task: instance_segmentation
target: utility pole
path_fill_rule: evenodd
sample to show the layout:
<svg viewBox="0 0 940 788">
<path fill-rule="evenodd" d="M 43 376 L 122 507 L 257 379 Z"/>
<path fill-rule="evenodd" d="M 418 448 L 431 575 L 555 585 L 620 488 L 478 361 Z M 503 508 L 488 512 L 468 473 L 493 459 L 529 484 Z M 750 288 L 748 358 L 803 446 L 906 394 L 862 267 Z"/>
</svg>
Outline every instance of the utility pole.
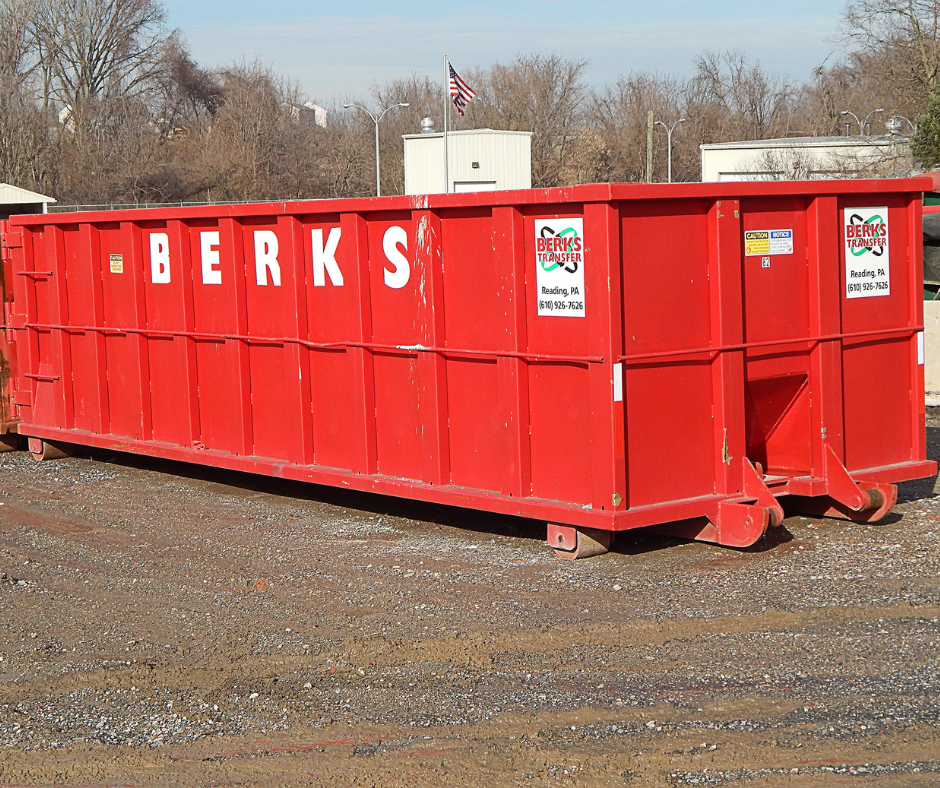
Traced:
<svg viewBox="0 0 940 788">
<path fill-rule="evenodd" d="M 649 110 L 647 124 L 647 152 L 646 175 L 646 183 L 653 183 L 653 147 L 654 125 L 654 112 Z"/>
</svg>

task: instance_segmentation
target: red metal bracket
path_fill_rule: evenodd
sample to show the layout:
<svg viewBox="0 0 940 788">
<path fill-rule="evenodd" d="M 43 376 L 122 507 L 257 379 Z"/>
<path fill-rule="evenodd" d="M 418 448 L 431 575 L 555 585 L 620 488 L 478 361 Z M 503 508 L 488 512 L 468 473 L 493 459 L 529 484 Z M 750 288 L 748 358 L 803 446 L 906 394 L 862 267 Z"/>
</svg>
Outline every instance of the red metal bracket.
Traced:
<svg viewBox="0 0 940 788">
<path fill-rule="evenodd" d="M 22 228 L 14 228 L 3 231 L 0 242 L 3 247 L 10 249 L 19 248 L 23 247 L 24 240 Z"/>
<path fill-rule="evenodd" d="M 766 509 L 770 515 L 768 527 L 775 527 L 781 524 L 784 518 L 784 511 L 778 500 L 764 482 L 762 470 L 760 464 L 754 465 L 745 457 L 742 462 L 743 468 L 743 481 L 744 493 L 746 497 L 755 499 L 757 506 Z"/>
<path fill-rule="evenodd" d="M 897 500 L 897 487 L 893 484 L 854 480 L 832 448 L 827 444 L 825 455 L 825 474 L 828 494 L 820 497 L 787 496 L 786 502 L 788 510 L 800 514 L 841 518 L 861 523 L 877 522 L 892 510 Z"/>
<path fill-rule="evenodd" d="M 758 541 L 768 529 L 780 525 L 784 518 L 784 510 L 772 492 L 764 482 L 760 466 L 755 467 L 746 457 L 742 458 L 743 494 L 720 501 L 715 512 L 706 519 L 700 518 L 661 525 L 650 528 L 653 532 L 660 533 L 733 547 L 747 547 Z"/>
</svg>

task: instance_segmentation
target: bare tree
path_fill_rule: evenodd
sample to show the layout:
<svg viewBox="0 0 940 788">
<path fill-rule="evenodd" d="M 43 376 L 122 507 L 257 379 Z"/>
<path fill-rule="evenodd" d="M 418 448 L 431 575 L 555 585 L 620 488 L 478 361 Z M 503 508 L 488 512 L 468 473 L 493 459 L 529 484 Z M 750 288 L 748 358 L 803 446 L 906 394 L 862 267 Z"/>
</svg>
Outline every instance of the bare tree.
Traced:
<svg viewBox="0 0 940 788">
<path fill-rule="evenodd" d="M 260 63 L 232 66 L 218 74 L 220 104 L 209 122 L 197 133 L 184 134 L 179 140 L 171 140 L 169 146 L 186 172 L 193 194 L 202 194 L 204 199 L 244 200 L 301 198 L 326 195 L 328 187 L 321 159 L 329 153 L 325 145 L 325 130 L 305 121 L 296 109 L 304 103 L 295 86 L 285 83 Z"/>
<path fill-rule="evenodd" d="M 794 101 L 794 87 L 782 77 L 765 72 L 758 63 L 752 63 L 740 52 L 706 53 L 696 58 L 696 73 L 690 83 L 687 101 L 690 114 L 694 114 L 707 125 L 713 138 L 705 141 L 712 142 L 734 139 L 764 139 L 780 136 L 785 132 Z"/>
<path fill-rule="evenodd" d="M 149 92 L 153 115 L 164 137 L 168 138 L 183 133 L 196 133 L 217 114 L 223 103 L 222 88 L 215 74 L 201 68 L 195 63 L 178 35 L 174 34 L 168 41 L 163 52 L 163 64 L 160 70 L 161 78 L 155 81 Z"/>
<path fill-rule="evenodd" d="M 932 93 L 937 89 L 940 78 L 940 4 L 935 0 L 850 0 L 844 13 L 842 29 L 844 43 L 855 45 L 862 52 L 889 51 L 893 56 L 884 64 L 890 68 L 890 75 L 897 82 L 912 81 L 922 87 L 925 93 Z"/>
<path fill-rule="evenodd" d="M 36 105 L 30 83 L 36 68 L 34 55 L 35 44 L 30 25 L 34 7 L 24 0 L 0 0 L 0 180 L 39 189 L 45 176 L 44 157 L 47 140 L 46 118 Z"/>
<path fill-rule="evenodd" d="M 640 72 L 621 77 L 614 86 L 593 96 L 587 122 L 603 138 L 604 148 L 598 155 L 595 179 L 610 181 L 644 181 L 646 176 L 647 114 L 653 111 L 655 119 L 672 122 L 683 115 L 685 86 L 676 79 L 655 74 Z M 666 180 L 666 142 L 662 133 L 654 135 L 654 180 Z M 676 180 L 686 180 L 690 174 L 680 168 L 675 170 Z M 674 155 L 680 153 L 682 147 L 677 134 Z"/>
<path fill-rule="evenodd" d="M 554 186 L 560 184 L 564 166 L 581 126 L 587 91 L 581 79 L 587 60 L 568 60 L 554 53 L 550 55 L 535 55 L 519 56 L 509 65 L 495 64 L 486 72 L 476 75 L 478 80 L 477 97 L 467 108 L 466 124 L 474 126 L 533 132 L 532 147 L 532 182 L 534 187 Z"/>
<path fill-rule="evenodd" d="M 22 87 L 37 68 L 36 53 L 36 42 L 33 22 L 35 17 L 36 5 L 28 0 L 0 0 L 0 73 L 16 87 Z"/>
<path fill-rule="evenodd" d="M 166 63 L 163 55 L 170 36 L 164 25 L 164 10 L 158 0 L 39 0 L 33 21 L 39 60 L 47 75 L 46 98 L 56 100 L 62 106 L 74 108 L 87 99 L 100 99 L 107 94 L 135 95 L 148 87 L 148 82 L 161 72 Z"/>
</svg>

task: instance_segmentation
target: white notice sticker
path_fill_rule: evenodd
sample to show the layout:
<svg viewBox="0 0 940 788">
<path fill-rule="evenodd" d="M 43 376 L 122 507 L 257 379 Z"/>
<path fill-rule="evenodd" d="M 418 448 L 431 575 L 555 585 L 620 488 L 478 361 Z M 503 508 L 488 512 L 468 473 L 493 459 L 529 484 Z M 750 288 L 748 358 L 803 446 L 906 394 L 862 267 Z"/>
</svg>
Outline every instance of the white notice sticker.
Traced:
<svg viewBox="0 0 940 788">
<path fill-rule="evenodd" d="M 846 298 L 855 298 L 890 295 L 888 207 L 844 208 L 844 225 L 846 280 Z"/>
<path fill-rule="evenodd" d="M 535 240 L 536 281 L 538 292 L 538 316 L 551 316 L 585 317 L 583 218 L 560 218 L 534 220 Z"/>
</svg>

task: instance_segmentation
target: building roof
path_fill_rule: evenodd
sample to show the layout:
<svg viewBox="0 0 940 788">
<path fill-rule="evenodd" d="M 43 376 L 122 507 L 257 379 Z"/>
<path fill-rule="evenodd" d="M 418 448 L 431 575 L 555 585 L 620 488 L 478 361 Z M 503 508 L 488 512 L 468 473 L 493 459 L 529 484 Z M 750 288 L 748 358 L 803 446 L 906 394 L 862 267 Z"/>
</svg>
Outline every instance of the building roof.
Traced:
<svg viewBox="0 0 940 788">
<path fill-rule="evenodd" d="M 701 144 L 699 149 L 708 150 L 761 148 L 794 148 L 817 147 L 857 147 L 885 146 L 896 144 L 905 144 L 909 143 L 909 137 L 902 135 L 879 135 L 877 136 L 851 136 L 795 137 L 760 140 L 750 140 L 719 143 Z"/>
<path fill-rule="evenodd" d="M 0 204 L 7 205 L 13 204 L 36 203 L 56 203 L 55 199 L 51 197 L 25 189 L 4 183 L 0 183 Z"/>
<path fill-rule="evenodd" d="M 512 135 L 516 135 L 533 136 L 533 132 L 525 131 L 497 130 L 486 128 L 484 129 L 472 129 L 451 131 L 447 131 L 448 137 L 455 136 L 485 134 Z M 438 131 L 424 134 L 419 133 L 415 134 L 402 135 L 404 139 L 443 137 L 443 132 Z"/>
</svg>

